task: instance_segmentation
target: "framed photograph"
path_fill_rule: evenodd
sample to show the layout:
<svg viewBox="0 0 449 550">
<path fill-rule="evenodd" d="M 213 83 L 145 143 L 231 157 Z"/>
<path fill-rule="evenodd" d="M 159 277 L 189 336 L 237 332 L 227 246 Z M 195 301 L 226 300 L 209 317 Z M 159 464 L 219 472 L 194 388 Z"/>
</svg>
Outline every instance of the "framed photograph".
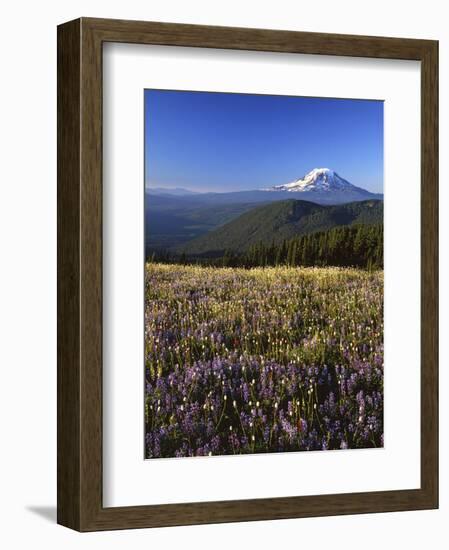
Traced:
<svg viewBox="0 0 449 550">
<path fill-rule="evenodd" d="M 438 508 L 438 43 L 433 41 L 81 18 L 58 26 L 58 523 L 80 531 L 88 531 Z"/>
</svg>

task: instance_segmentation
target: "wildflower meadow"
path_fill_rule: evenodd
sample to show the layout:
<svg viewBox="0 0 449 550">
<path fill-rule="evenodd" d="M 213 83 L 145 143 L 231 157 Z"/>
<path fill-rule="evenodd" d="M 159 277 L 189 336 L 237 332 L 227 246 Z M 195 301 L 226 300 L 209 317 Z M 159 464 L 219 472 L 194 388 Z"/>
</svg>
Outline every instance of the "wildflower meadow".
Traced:
<svg viewBox="0 0 449 550">
<path fill-rule="evenodd" d="M 383 447 L 383 272 L 333 267 L 257 267 L 251 269 L 168 264 L 147 262 L 145 269 L 145 439 L 146 458 L 175 457 L 316 450 Z"/>
</svg>

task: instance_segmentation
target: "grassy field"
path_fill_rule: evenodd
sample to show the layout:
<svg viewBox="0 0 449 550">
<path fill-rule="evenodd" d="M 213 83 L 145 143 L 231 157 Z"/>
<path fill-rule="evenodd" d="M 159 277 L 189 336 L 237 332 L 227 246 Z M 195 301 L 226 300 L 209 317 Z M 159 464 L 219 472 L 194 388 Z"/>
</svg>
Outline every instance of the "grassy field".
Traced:
<svg viewBox="0 0 449 550">
<path fill-rule="evenodd" d="M 214 268 L 148 263 L 146 267 L 145 292 L 146 457 L 163 457 L 376 447 L 383 445 L 383 273 L 341 268 L 289 268 L 285 267 L 242 269 Z"/>
</svg>

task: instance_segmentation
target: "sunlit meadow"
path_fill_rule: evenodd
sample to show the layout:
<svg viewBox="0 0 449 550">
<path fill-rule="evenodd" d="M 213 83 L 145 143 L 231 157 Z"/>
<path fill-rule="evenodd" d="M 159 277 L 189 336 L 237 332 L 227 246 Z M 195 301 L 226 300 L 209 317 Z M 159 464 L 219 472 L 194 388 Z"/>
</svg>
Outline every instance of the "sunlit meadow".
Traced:
<svg viewBox="0 0 449 550">
<path fill-rule="evenodd" d="M 147 263 L 145 270 L 145 360 L 146 390 L 145 397 L 146 457 L 150 458 L 378 447 L 383 445 L 383 271 L 371 272 L 347 268 L 294 268 L 284 267 L 239 269 Z"/>
</svg>

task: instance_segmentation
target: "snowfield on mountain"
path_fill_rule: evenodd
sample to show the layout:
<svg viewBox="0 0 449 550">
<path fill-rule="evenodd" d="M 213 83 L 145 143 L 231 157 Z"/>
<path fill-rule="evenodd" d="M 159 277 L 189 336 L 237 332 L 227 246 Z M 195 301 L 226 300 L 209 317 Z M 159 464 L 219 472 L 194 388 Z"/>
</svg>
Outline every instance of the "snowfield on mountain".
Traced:
<svg viewBox="0 0 449 550">
<path fill-rule="evenodd" d="M 270 190 L 276 191 L 299 192 L 317 192 L 340 191 L 357 190 L 366 191 L 357 187 L 338 175 L 335 171 L 327 168 L 316 168 L 301 178 L 289 183 L 272 187 Z"/>
</svg>

